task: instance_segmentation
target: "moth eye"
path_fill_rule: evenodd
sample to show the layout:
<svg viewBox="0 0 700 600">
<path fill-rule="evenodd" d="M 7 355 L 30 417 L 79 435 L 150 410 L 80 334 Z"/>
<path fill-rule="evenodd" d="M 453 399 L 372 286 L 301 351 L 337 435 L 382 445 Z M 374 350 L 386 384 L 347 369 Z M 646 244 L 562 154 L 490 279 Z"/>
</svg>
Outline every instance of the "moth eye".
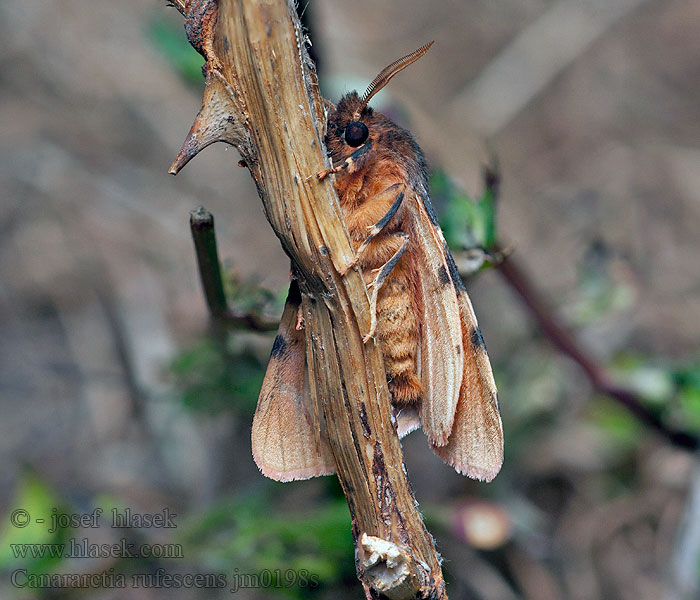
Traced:
<svg viewBox="0 0 700 600">
<path fill-rule="evenodd" d="M 366 140 L 369 134 L 368 129 L 363 123 L 355 121 L 348 123 L 345 129 L 345 142 L 352 147 L 357 147 L 363 144 Z"/>
</svg>

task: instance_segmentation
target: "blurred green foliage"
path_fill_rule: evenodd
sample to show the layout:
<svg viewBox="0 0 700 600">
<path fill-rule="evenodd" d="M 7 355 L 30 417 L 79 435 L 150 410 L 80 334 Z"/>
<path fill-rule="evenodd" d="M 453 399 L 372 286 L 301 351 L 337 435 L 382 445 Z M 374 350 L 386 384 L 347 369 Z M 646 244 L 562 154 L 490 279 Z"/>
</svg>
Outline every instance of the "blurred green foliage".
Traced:
<svg viewBox="0 0 700 600">
<path fill-rule="evenodd" d="M 170 371 L 179 394 L 187 407 L 204 412 L 215 413 L 223 410 L 230 409 L 252 417 L 263 379 L 265 366 L 244 344 L 239 344 L 235 337 L 223 345 L 219 340 L 208 337 L 201 340 L 193 346 L 185 349 L 172 362 Z"/>
<path fill-rule="evenodd" d="M 0 534 L 0 572 L 18 569 L 26 569 L 28 574 L 52 573 L 63 559 L 63 556 L 34 556 L 28 551 L 24 557 L 14 555 L 13 545 L 22 544 L 55 544 L 66 543 L 73 529 L 60 528 L 53 532 L 51 516 L 70 513 L 65 504 L 55 491 L 33 470 L 27 469 L 18 481 L 13 499 L 2 519 L 2 530 Z M 13 525 L 12 517 L 15 510 L 24 510 L 28 521 L 26 526 Z M 36 520 L 43 518 L 44 522 L 40 523 Z M 17 515 L 21 522 L 24 516 Z"/>
<path fill-rule="evenodd" d="M 204 82 L 202 74 L 202 67 L 205 59 L 189 44 L 182 24 L 178 25 L 176 21 L 172 21 L 164 17 L 160 9 L 147 21 L 148 31 L 148 36 L 152 41 L 154 45 L 164 56 L 169 62 L 175 71 L 189 84 L 198 88 L 203 88 Z"/>
<path fill-rule="evenodd" d="M 663 420 L 680 429 L 696 435 L 700 435 L 700 362 L 686 365 L 658 364 L 647 357 L 625 353 L 617 356 L 612 366 L 617 379 L 625 385 L 638 393 L 650 410 L 661 416 Z"/>
<path fill-rule="evenodd" d="M 0 587 L 0 597 L 12 598 L 16 597 L 29 598 L 44 596 L 42 589 L 17 588 L 9 583 L 7 575 L 18 570 L 26 570 L 26 577 L 49 574 L 60 571 L 61 564 L 66 560 L 62 553 L 58 552 L 59 546 L 52 545 L 67 543 L 74 530 L 70 528 L 58 528 L 53 532 L 52 515 L 72 514 L 65 502 L 39 474 L 28 468 L 20 477 L 15 488 L 14 496 L 2 518 L 2 529 L 0 533 L 0 572 L 3 576 L 3 583 Z M 28 518 L 26 526 L 22 526 L 16 523 L 23 522 L 24 515 Z M 21 574 L 18 581 L 25 582 L 25 575 Z M 16 510 L 26 511 L 23 515 L 17 515 Z M 20 520 L 13 522 L 13 517 Z"/>
<path fill-rule="evenodd" d="M 637 444 L 643 432 L 644 427 L 634 419 L 627 410 L 603 397 L 598 397 L 590 401 L 587 412 L 587 416 L 590 422 L 605 432 L 609 442 L 615 442 L 622 448 L 629 450 Z"/>
<path fill-rule="evenodd" d="M 674 382 L 678 390 L 678 404 L 682 412 L 683 420 L 689 428 L 700 433 L 700 363 L 686 368 L 677 369 L 673 373 Z"/>
<path fill-rule="evenodd" d="M 455 183 L 444 171 L 436 170 L 430 177 L 431 196 L 436 207 L 440 208 L 440 223 L 448 244 L 455 250 L 460 249 L 481 248 L 485 250 L 493 249 L 497 241 L 496 222 L 496 199 L 493 188 L 485 186 L 479 198 L 473 199 L 458 187 Z"/>
<path fill-rule="evenodd" d="M 249 417 L 253 414 L 264 376 L 267 363 L 251 346 L 251 333 L 232 330 L 219 335 L 207 335 L 191 346 L 182 350 L 171 363 L 169 371 L 176 388 L 186 406 L 204 412 L 215 413 L 219 411 L 229 409 Z M 260 315 L 281 314 L 285 291 L 276 294 L 261 287 L 257 279 L 242 279 L 231 269 L 222 269 L 223 282 L 229 304 L 236 312 Z M 271 347 L 273 334 L 269 334 Z"/>
<path fill-rule="evenodd" d="M 263 491 L 243 493 L 224 501 L 200 515 L 191 517 L 183 532 L 183 540 L 191 554 L 203 565 L 210 569 L 224 570 L 230 573 L 256 573 L 279 570 L 283 574 L 293 572 L 302 575 L 294 585 L 274 587 L 265 591 L 293 598 L 308 598 L 316 591 L 323 591 L 355 578 L 350 520 L 346 502 L 337 499 L 300 513 L 289 511 L 275 501 L 274 495 L 289 491 L 292 486 L 302 484 L 281 484 L 268 482 Z M 303 574 L 308 574 L 308 580 L 304 582 Z"/>
<path fill-rule="evenodd" d="M 224 287 L 229 304 L 238 312 L 260 314 L 281 314 L 284 302 L 286 298 L 287 289 L 282 289 L 275 293 L 261 286 L 259 279 L 255 277 L 243 278 L 236 272 L 235 268 L 227 265 L 222 270 L 222 276 Z"/>
</svg>

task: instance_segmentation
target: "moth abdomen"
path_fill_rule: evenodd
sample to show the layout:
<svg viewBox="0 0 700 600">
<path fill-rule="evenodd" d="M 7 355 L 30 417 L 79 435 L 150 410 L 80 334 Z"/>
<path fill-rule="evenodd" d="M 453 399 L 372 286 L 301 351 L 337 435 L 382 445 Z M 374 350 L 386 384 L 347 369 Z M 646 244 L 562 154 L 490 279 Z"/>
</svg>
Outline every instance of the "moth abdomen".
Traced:
<svg viewBox="0 0 700 600">
<path fill-rule="evenodd" d="M 415 403 L 422 397 L 423 389 L 417 374 L 417 358 L 419 331 L 414 301 L 410 292 L 410 280 L 408 269 L 400 261 L 385 282 L 379 295 L 377 306 L 377 330 L 376 335 L 382 350 L 389 387 L 394 404 L 398 406 Z"/>
</svg>

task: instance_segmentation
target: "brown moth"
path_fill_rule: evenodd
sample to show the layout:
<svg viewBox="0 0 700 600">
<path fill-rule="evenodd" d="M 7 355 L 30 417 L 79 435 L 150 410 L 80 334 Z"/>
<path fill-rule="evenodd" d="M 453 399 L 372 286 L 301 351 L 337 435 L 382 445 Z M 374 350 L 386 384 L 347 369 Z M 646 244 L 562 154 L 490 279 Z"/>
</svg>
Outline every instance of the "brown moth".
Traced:
<svg viewBox="0 0 700 600">
<path fill-rule="evenodd" d="M 496 390 L 488 355 L 473 309 L 441 230 L 429 198 L 426 165 L 421 151 L 411 134 L 368 106 L 369 101 L 391 78 L 427 52 L 432 42 L 387 66 L 371 83 L 362 97 L 352 91 L 330 110 L 325 141 L 333 167 L 316 175 L 322 180 L 334 172 L 334 184 L 357 257 L 341 274 L 359 265 L 371 295 L 372 321 L 365 342 L 374 337 L 382 351 L 399 436 L 422 427 L 434 452 L 459 472 L 488 482 L 499 472 L 503 459 L 503 437 Z M 333 455 L 309 394 L 303 325 L 299 317 L 301 300 L 296 282 L 292 283 L 252 423 L 253 458 L 264 475 L 281 482 L 334 473 Z"/>
</svg>

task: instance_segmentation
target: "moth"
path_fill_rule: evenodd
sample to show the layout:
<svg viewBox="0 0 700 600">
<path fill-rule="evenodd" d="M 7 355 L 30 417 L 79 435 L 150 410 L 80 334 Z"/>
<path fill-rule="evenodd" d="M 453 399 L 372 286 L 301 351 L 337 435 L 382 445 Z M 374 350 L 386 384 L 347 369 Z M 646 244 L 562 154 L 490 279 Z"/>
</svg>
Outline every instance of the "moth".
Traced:
<svg viewBox="0 0 700 600">
<path fill-rule="evenodd" d="M 372 319 L 365 341 L 374 338 L 382 350 L 398 435 L 402 436 L 422 426 L 433 452 L 461 473 L 488 482 L 499 472 L 503 459 L 503 435 L 495 384 L 484 341 L 469 298 L 446 243 L 429 197 L 427 173 L 424 155 L 410 133 L 367 104 L 395 75 L 427 53 L 431 42 L 387 66 L 371 83 L 362 97 L 351 91 L 329 110 L 325 143 L 333 166 L 317 175 L 320 181 L 335 173 L 334 184 L 356 254 L 354 262 L 345 269 L 360 267 L 369 290 Z M 252 446 L 254 459 L 263 474 L 278 481 L 290 481 L 335 473 L 331 449 L 310 397 L 299 288 L 293 279 L 253 419 Z"/>
</svg>

